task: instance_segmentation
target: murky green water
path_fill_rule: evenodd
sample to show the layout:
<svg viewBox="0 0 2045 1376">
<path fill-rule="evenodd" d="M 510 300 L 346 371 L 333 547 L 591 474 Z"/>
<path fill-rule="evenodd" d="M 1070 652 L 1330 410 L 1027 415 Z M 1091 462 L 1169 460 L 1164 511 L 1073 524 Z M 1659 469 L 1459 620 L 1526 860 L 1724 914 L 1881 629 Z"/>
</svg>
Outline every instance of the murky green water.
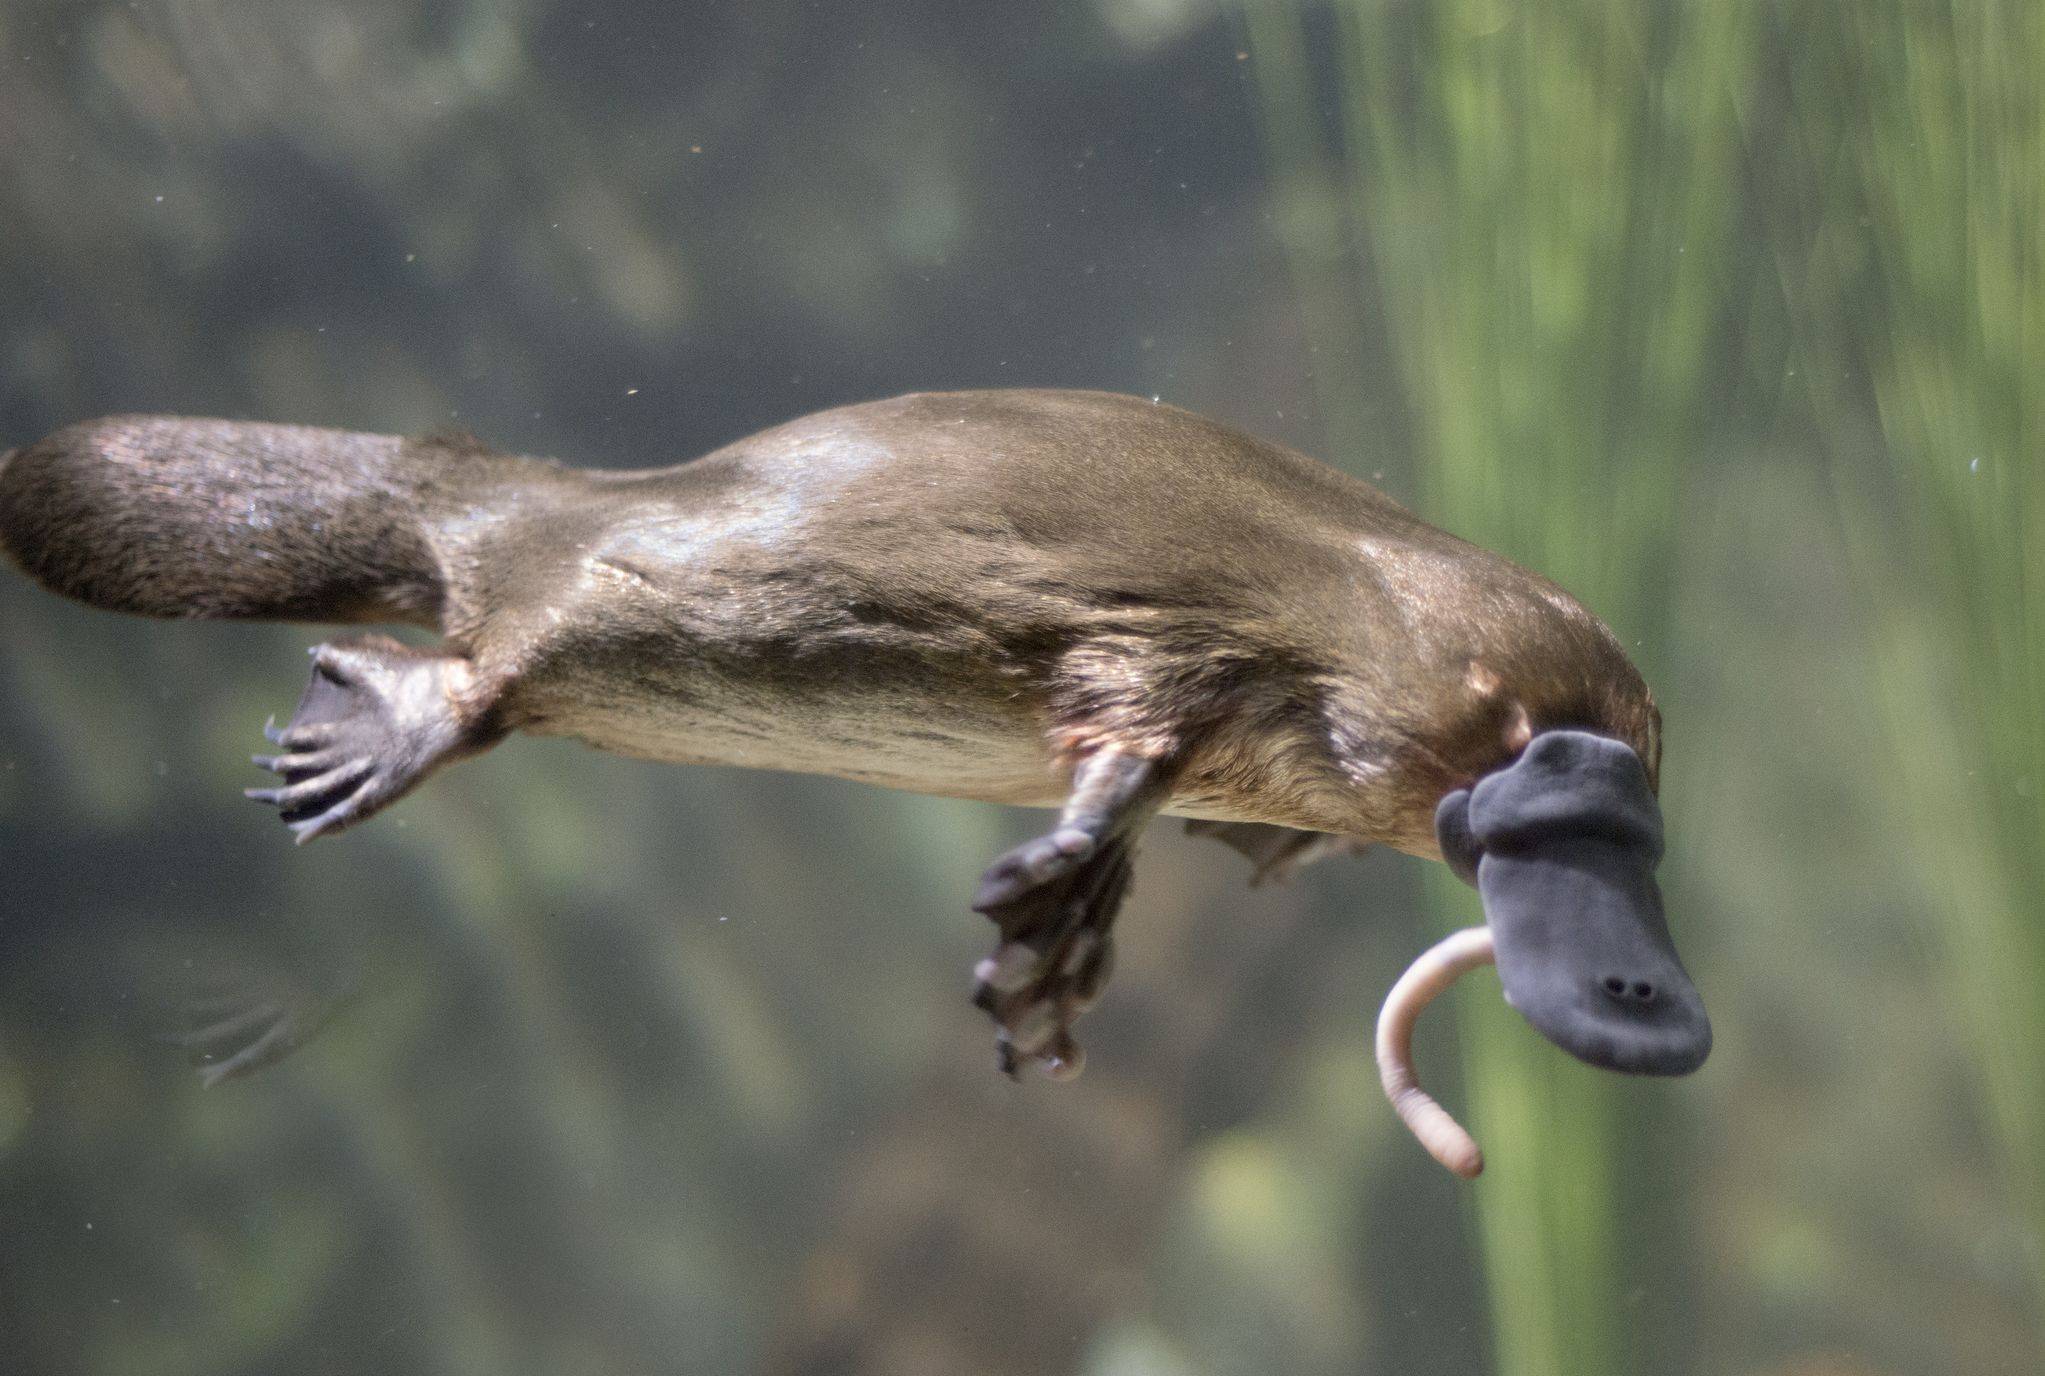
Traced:
<svg viewBox="0 0 2045 1376">
<path fill-rule="evenodd" d="M 2020 1374 L 2045 1361 L 2045 485 L 2039 362 L 2045 355 L 2045 23 L 2032 5 L 1732 7 L 1105 0 L 1056 6 L 42 3 L 0 5 L 0 448 L 108 412 L 167 411 L 410 433 L 463 428 L 502 448 L 615 467 L 669 463 L 815 408 L 921 388 L 1070 384 L 1158 396 L 1312 452 L 1563 581 L 1614 624 L 1663 705 L 1671 920 L 1719 1031 L 1706 1069 L 1674 1083 L 1621 1082 L 1565 1060 L 1472 977 L 1421 1029 L 1421 1068 L 1485 1141 L 1490 1171 L 1460 1185 L 1403 1135 L 1378 1092 L 1369 1036 L 1378 999 L 1414 952 L 1477 905 L 1414 859 L 1339 860 L 1252 892 L 1239 858 L 1160 823 L 1147 841 L 1108 999 L 1085 1023 L 1091 1069 L 1074 1085 L 1001 1080 L 966 978 L 991 932 L 966 906 L 983 865 L 1042 818 L 789 776 L 651 766 L 525 739 L 447 773 L 369 827 L 301 850 L 240 791 L 266 715 L 290 711 L 316 629 L 129 622 L 0 577 L 0 1370 L 12 1373 L 941 1373 L 1215 1376 L 1231 1373 Z M 207 1089 L 170 1035 L 194 1024 L 193 1000 L 248 990 L 325 1028 L 275 1066 Z"/>
</svg>

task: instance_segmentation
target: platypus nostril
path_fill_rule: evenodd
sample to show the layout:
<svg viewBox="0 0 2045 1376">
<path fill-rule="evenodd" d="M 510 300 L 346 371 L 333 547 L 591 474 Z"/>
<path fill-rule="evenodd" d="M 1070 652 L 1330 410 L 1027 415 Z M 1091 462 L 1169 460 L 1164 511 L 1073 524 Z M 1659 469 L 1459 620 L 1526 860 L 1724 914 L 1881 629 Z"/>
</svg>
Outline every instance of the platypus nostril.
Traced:
<svg viewBox="0 0 2045 1376">
<path fill-rule="evenodd" d="M 1653 983 L 1642 980 L 1630 981 L 1618 974 L 1609 974 L 1601 978 L 1600 982 L 1606 994 L 1617 1000 L 1642 1004 L 1652 1003 L 1658 995 L 1657 987 Z"/>
</svg>

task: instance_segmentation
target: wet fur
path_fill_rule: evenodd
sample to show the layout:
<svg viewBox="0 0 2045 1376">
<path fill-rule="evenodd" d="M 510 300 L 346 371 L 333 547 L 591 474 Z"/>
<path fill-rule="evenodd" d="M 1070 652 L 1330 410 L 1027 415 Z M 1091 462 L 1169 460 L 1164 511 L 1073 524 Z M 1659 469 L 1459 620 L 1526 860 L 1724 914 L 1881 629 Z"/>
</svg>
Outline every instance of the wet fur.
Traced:
<svg viewBox="0 0 2045 1376">
<path fill-rule="evenodd" d="M 826 412 L 777 427 L 675 468 L 629 473 L 581 471 L 494 453 L 463 439 L 413 441 L 291 426 L 126 416 L 63 429 L 0 465 L 0 545 L 32 577 L 96 605 L 153 615 L 412 622 L 436 626 L 474 667 L 472 716 L 644 757 L 805 770 L 940 794 L 1049 806 L 1063 799 L 1074 761 L 1104 746 L 1182 762 L 1168 812 L 1339 834 L 1433 856 L 1435 801 L 1511 758 L 1530 727 L 1576 726 L 1625 740 L 1655 770 L 1659 729 L 1647 689 L 1603 624 L 1549 582 L 1427 525 L 1372 488 L 1301 455 L 1175 408 L 1103 393 L 1022 391 L 916 395 Z"/>
</svg>

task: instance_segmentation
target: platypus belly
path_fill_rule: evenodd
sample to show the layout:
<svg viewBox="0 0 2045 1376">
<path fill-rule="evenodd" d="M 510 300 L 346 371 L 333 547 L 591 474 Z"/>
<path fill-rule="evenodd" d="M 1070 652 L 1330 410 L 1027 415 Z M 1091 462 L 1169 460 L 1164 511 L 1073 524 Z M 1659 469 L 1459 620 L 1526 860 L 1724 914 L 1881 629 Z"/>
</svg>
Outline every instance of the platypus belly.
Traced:
<svg viewBox="0 0 2045 1376">
<path fill-rule="evenodd" d="M 1048 806 L 1061 801 L 1070 778 L 1051 750 L 1043 687 L 1047 664 L 938 609 L 872 593 L 855 570 L 815 555 L 820 545 L 798 520 L 764 529 L 729 520 L 703 520 L 703 510 L 657 503 L 605 528 L 587 547 L 572 583 L 576 594 L 550 603 L 545 631 L 510 703 L 525 731 L 571 736 L 605 750 L 655 760 L 816 773 L 942 796 Z"/>
<path fill-rule="evenodd" d="M 701 663 L 678 664 L 683 676 L 668 681 L 640 656 L 630 677 L 574 677 L 547 694 L 559 706 L 525 728 L 537 734 L 564 734 L 610 752 L 671 763 L 722 765 L 820 774 L 928 794 L 1033 806 L 1054 806 L 1063 799 L 1069 774 L 1052 756 L 1040 718 L 1024 713 L 1005 715 L 949 700 L 939 708 L 926 697 L 873 691 L 868 685 L 833 693 L 790 684 L 782 692 L 706 670 Z"/>
</svg>

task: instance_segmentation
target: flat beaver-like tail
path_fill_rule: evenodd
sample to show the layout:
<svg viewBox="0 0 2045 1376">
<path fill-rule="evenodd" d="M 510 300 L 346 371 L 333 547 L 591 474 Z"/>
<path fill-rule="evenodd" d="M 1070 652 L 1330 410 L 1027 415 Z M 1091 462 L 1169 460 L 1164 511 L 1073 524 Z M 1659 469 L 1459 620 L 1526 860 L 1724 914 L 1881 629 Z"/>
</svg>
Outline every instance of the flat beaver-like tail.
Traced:
<svg viewBox="0 0 2045 1376">
<path fill-rule="evenodd" d="M 446 577 L 425 523 L 480 476 L 478 465 L 501 457 L 456 446 L 307 427 L 156 416 L 120 416 L 74 425 L 0 458 L 0 549 L 45 587 L 100 607 L 158 617 L 438 623 L 446 598 Z"/>
</svg>

